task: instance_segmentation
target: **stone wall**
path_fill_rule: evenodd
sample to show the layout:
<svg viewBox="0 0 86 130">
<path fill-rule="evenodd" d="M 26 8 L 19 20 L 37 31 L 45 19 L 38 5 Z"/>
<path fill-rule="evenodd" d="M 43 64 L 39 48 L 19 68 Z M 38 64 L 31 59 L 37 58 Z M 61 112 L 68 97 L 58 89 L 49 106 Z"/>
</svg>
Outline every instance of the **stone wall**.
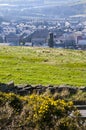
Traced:
<svg viewBox="0 0 86 130">
<path fill-rule="evenodd" d="M 12 92 L 16 94 L 22 95 L 23 96 L 34 93 L 38 94 L 42 94 L 46 92 L 47 91 L 48 91 L 52 94 L 56 93 L 57 91 L 59 93 L 63 91 L 68 90 L 70 94 L 76 94 L 78 90 L 80 90 L 84 92 L 86 92 L 86 87 L 82 87 L 80 88 L 63 85 L 61 86 L 51 86 L 53 85 L 45 86 L 40 85 L 34 86 L 28 84 L 26 85 L 15 85 L 14 82 L 10 82 L 6 84 L 2 83 L 0 83 L 0 91 L 2 92 L 6 92 L 7 93 Z"/>
</svg>

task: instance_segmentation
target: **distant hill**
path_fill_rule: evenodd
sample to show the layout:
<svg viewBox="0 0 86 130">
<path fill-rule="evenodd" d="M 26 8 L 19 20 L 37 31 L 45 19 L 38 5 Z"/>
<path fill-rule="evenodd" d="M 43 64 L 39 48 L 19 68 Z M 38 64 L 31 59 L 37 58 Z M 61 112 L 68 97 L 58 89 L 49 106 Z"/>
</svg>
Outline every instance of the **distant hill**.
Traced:
<svg viewBox="0 0 86 130">
<path fill-rule="evenodd" d="M 81 15 L 86 14 L 86 3 L 84 2 L 85 3 L 81 2 L 80 2 L 78 3 L 71 3 L 63 5 L 59 5 L 58 7 L 58 5 L 48 6 L 49 7 L 45 6 L 45 7 L 41 9 L 41 12 L 45 13 L 43 14 L 52 15 L 57 15 L 63 17 L 72 16 L 77 15 Z"/>
<path fill-rule="evenodd" d="M 54 1 L 48 0 L 3 0 L 5 1 L 1 0 L 0 1 L 0 16 L 13 17 L 15 14 L 15 18 L 17 15 L 17 17 L 22 16 L 39 16 L 39 17 L 43 16 L 47 17 L 49 16 L 66 17 L 71 16 L 82 15 L 86 15 L 86 0 L 71 0 L 73 1 L 69 0 L 52 0 Z"/>
</svg>

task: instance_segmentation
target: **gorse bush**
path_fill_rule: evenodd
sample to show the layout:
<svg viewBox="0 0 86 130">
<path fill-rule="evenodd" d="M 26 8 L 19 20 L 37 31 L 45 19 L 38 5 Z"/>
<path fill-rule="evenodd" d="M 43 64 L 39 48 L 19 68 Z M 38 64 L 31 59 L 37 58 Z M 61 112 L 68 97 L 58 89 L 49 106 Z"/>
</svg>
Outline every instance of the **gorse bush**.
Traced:
<svg viewBox="0 0 86 130">
<path fill-rule="evenodd" d="M 72 102 L 66 102 L 63 100 L 55 100 L 52 98 L 48 96 L 40 95 L 34 95 L 23 97 L 13 94 L 9 93 L 11 94 L 0 93 L 0 129 L 3 130 L 9 129 L 10 130 L 16 130 L 14 129 L 20 130 L 24 129 L 25 130 L 50 130 L 48 129 L 55 130 L 83 130 L 81 129 L 85 130 L 86 127 L 84 122 L 82 122 L 79 118 L 80 113 L 77 110 L 74 106 Z"/>
<path fill-rule="evenodd" d="M 22 109 L 22 101 L 14 94 L 10 94 L 9 98 L 9 102 L 8 100 L 10 107 L 11 107 L 15 110 L 13 111 L 20 112 Z"/>
<path fill-rule="evenodd" d="M 19 112 L 22 110 L 22 102 L 20 98 L 18 98 L 20 97 L 12 93 L 7 94 L 3 93 L 0 93 L 0 105 L 2 105 L 2 106 L 6 104 L 7 102 L 9 106 L 13 108 L 14 111 Z"/>
</svg>

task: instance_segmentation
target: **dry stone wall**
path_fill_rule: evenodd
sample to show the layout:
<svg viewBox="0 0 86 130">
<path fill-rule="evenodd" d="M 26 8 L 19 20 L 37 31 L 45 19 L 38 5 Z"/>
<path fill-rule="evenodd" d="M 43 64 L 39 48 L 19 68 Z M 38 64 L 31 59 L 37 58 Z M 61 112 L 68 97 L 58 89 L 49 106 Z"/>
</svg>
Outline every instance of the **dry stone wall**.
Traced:
<svg viewBox="0 0 86 130">
<path fill-rule="evenodd" d="M 70 93 L 71 94 L 76 94 L 78 90 L 80 90 L 84 92 L 86 92 L 86 87 L 82 87 L 80 88 L 63 85 L 61 86 L 51 86 L 53 85 L 45 86 L 40 85 L 34 86 L 28 84 L 26 85 L 15 85 L 13 81 L 8 83 L 7 84 L 1 83 L 0 84 L 0 91 L 3 92 L 8 92 L 6 93 L 12 92 L 23 96 L 34 93 L 38 94 L 42 94 L 46 92 L 47 91 L 51 91 L 49 92 L 53 94 L 57 92 L 58 92 L 58 93 L 62 91 L 68 90 Z"/>
</svg>

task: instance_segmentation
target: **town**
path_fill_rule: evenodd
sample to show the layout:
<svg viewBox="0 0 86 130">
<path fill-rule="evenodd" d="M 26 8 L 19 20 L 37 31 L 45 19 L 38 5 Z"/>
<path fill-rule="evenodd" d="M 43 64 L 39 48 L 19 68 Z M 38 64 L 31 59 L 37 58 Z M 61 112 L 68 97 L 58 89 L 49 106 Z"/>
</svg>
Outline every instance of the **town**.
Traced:
<svg viewBox="0 0 86 130">
<path fill-rule="evenodd" d="M 73 19 L 74 18 L 66 19 L 61 18 L 57 19 L 42 19 L 30 18 L 29 20 L 11 21 L 1 21 L 0 24 L 0 45 L 20 46 L 30 46 L 47 47 L 61 48 L 78 49 L 86 49 L 86 22 L 85 20 Z"/>
</svg>

